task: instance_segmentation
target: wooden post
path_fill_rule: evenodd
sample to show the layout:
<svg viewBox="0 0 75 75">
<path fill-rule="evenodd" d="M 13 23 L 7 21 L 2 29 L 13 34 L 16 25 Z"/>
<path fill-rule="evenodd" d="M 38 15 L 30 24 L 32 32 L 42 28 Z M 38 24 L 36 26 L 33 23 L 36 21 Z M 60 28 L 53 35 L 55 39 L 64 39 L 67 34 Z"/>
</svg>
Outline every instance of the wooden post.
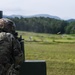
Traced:
<svg viewBox="0 0 75 75">
<path fill-rule="evenodd" d="M 0 11 L 0 18 L 4 17 L 3 16 L 3 11 Z"/>
</svg>

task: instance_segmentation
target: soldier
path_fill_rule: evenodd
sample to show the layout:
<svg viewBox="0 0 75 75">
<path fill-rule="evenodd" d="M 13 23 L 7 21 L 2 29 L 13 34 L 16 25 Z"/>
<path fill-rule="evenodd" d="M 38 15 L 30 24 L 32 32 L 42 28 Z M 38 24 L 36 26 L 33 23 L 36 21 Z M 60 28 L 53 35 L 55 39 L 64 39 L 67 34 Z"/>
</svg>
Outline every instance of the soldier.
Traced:
<svg viewBox="0 0 75 75">
<path fill-rule="evenodd" d="M 19 75 L 20 66 L 23 61 L 23 53 L 21 49 L 20 43 L 19 42 L 15 37 L 15 32 L 16 34 L 15 30 L 15 26 L 14 22 L 8 19 L 6 19 L 2 18 L 1 20 L 0 18 L 0 75 Z"/>
</svg>

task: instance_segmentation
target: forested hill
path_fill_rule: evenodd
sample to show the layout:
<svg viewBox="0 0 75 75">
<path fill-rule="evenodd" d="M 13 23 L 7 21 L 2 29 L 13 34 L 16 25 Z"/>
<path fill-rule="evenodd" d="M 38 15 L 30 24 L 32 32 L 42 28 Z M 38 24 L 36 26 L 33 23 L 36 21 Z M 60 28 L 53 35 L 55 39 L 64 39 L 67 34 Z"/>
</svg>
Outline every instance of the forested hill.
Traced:
<svg viewBox="0 0 75 75">
<path fill-rule="evenodd" d="M 21 18 L 16 17 L 14 18 L 9 18 L 14 21 L 16 25 L 16 29 L 18 30 L 27 31 L 37 32 L 42 33 L 48 33 L 55 34 L 59 33 L 63 34 L 64 33 L 69 33 L 67 34 L 71 33 L 75 33 L 75 21 L 70 22 L 62 20 L 61 20 L 50 18 L 39 17 L 25 18 L 21 17 Z"/>
</svg>

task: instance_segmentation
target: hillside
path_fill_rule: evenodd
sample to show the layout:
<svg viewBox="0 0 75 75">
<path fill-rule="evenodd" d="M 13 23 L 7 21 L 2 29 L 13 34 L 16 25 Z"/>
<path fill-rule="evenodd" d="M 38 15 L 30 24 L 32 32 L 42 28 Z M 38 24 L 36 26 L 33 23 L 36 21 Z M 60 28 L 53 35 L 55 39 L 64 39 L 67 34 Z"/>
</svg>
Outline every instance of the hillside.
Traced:
<svg viewBox="0 0 75 75">
<path fill-rule="evenodd" d="M 60 17 L 50 15 L 46 14 L 38 14 L 29 16 L 17 15 L 12 15 L 8 16 L 6 15 L 2 16 L 5 18 L 9 17 L 7 18 L 12 18 L 16 17 L 20 18 L 21 17 L 26 18 L 39 17 L 43 17 L 47 18 L 48 16 L 48 18 L 61 19 Z"/>
</svg>

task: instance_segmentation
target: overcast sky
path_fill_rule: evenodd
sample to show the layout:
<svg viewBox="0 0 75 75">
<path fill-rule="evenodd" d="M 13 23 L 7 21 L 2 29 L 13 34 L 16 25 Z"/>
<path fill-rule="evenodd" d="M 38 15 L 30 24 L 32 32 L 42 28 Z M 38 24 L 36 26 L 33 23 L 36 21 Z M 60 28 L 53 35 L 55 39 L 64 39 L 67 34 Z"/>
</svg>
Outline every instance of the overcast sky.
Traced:
<svg viewBox="0 0 75 75">
<path fill-rule="evenodd" d="M 4 15 L 11 15 L 15 14 L 20 15 L 25 15 L 26 16 L 38 14 L 47 14 L 60 17 L 60 18 L 65 19 L 74 18 L 75 20 L 75 0 L 0 0 L 0 10 L 2 10 Z"/>
</svg>

